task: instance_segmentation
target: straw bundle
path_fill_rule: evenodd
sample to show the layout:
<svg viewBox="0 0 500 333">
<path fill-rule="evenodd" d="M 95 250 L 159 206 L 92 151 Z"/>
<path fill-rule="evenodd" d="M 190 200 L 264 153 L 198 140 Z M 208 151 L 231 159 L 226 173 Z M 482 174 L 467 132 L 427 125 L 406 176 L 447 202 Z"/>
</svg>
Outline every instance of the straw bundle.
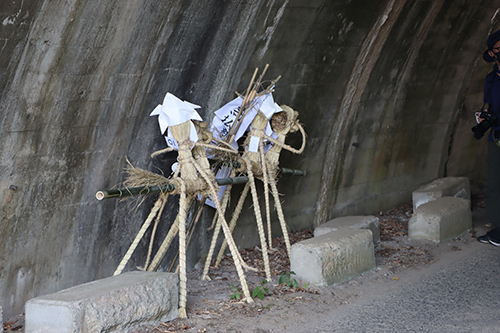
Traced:
<svg viewBox="0 0 500 333">
<path fill-rule="evenodd" d="M 143 186 L 145 187 L 162 186 L 167 184 L 171 181 L 162 175 L 138 168 L 134 167 L 127 159 L 128 166 L 125 168 L 126 178 L 123 184 L 125 188 L 139 187 Z"/>
</svg>

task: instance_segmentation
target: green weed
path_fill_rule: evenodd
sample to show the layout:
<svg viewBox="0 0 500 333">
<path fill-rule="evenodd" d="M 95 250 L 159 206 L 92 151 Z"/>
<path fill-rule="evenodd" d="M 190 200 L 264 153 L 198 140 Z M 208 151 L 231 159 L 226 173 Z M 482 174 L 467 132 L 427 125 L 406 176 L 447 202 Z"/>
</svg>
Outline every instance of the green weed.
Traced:
<svg viewBox="0 0 500 333">
<path fill-rule="evenodd" d="M 254 298 L 257 297 L 263 300 L 264 295 L 269 293 L 269 291 L 267 287 L 265 285 L 267 284 L 267 280 L 263 280 L 260 284 L 259 286 L 255 287 L 252 293 L 252 297 Z"/>
<path fill-rule="evenodd" d="M 238 289 L 233 285 L 235 284 L 231 284 L 231 288 L 233 292 L 230 297 L 231 300 L 235 299 L 236 300 L 240 300 L 241 296 L 243 292 Z"/>
<path fill-rule="evenodd" d="M 295 275 L 296 274 L 292 271 L 288 272 L 284 272 L 281 276 L 279 280 L 279 285 L 283 284 L 291 288 L 296 289 L 298 288 L 298 283 L 295 279 L 291 278 L 291 275 Z"/>
</svg>

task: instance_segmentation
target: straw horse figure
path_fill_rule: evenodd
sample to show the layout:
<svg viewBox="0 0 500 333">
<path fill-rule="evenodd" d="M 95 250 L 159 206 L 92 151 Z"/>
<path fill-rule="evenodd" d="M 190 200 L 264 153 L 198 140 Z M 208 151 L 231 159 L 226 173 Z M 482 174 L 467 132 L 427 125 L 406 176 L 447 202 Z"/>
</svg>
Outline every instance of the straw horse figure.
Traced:
<svg viewBox="0 0 500 333">
<path fill-rule="evenodd" d="M 179 270 L 180 286 L 179 309 L 179 317 L 186 318 L 186 302 L 187 298 L 186 283 L 186 218 L 191 200 L 198 194 L 210 195 L 216 206 L 218 212 L 222 213 L 222 209 L 217 196 L 218 186 L 213 175 L 209 170 L 209 163 L 204 152 L 204 148 L 219 149 L 225 149 L 212 145 L 208 145 L 202 142 L 195 142 L 190 141 L 191 120 L 178 125 L 169 126 L 170 132 L 178 143 L 178 166 L 172 178 L 168 179 L 168 183 L 172 184 L 176 187 L 172 194 L 180 194 L 179 212 L 157 254 L 149 266 L 145 267 L 149 271 L 156 270 L 177 230 L 179 234 Z M 249 303 L 253 302 L 248 289 L 241 262 L 240 256 L 230 230 L 223 214 L 219 214 L 222 227 L 226 240 L 229 244 L 245 299 Z M 146 222 L 150 222 L 165 204 L 168 194 L 162 193 L 153 208 Z M 126 263 L 128 252 L 117 269 L 115 275 L 120 273 Z M 168 149 L 152 154 L 156 155 L 173 149 Z M 141 237 L 138 233 L 136 240 Z"/>
<path fill-rule="evenodd" d="M 241 194 L 229 225 L 231 233 L 235 226 L 248 192 L 251 190 L 255 215 L 261 243 L 267 281 L 271 281 L 271 276 L 265 236 L 255 183 L 255 178 L 262 180 L 264 184 L 269 247 L 271 248 L 272 240 L 270 214 L 269 191 L 270 186 L 278 213 L 278 217 L 285 241 L 289 258 L 291 251 L 287 228 L 282 209 L 276 184 L 276 178 L 279 166 L 279 156 L 282 149 L 288 150 L 294 153 L 299 154 L 303 152 L 306 142 L 306 133 L 298 121 L 298 112 L 283 104 L 283 111 L 274 114 L 271 118 L 271 127 L 278 136 L 275 140 L 264 133 L 268 120 L 262 112 L 258 112 L 252 123 L 252 129 L 248 134 L 245 143 L 245 151 L 241 159 L 243 161 L 241 169 L 236 171 L 248 173 L 249 181 L 245 186 Z M 301 149 L 296 149 L 284 144 L 287 134 L 299 130 L 303 138 Z M 207 276 L 218 233 L 216 229 L 213 237 L 211 247 L 205 265 L 203 276 Z M 249 146 L 253 136 L 258 138 L 259 142 L 257 151 L 250 151 Z M 224 240 L 218 255 L 215 266 L 219 265 L 227 245 Z M 263 140 L 270 141 L 273 145 L 265 154 Z"/>
</svg>

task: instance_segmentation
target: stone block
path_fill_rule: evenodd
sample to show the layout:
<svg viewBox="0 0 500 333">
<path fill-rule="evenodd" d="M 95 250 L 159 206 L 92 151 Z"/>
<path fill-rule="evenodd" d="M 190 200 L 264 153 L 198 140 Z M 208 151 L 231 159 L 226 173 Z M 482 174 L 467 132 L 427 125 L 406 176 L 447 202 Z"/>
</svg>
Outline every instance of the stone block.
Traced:
<svg viewBox="0 0 500 333">
<path fill-rule="evenodd" d="M 379 218 L 374 216 L 347 216 L 333 219 L 315 228 L 314 233 L 315 237 L 334 231 L 344 228 L 367 229 L 372 231 L 374 245 L 380 243 L 380 231 Z"/>
<path fill-rule="evenodd" d="M 295 273 L 297 278 L 308 283 L 320 286 L 332 285 L 349 280 L 359 275 L 364 272 L 375 268 L 374 246 L 372 241 L 373 237 L 371 231 L 364 229 L 344 228 L 336 231 L 305 240 L 292 245 L 291 262 L 291 270 Z"/>
<path fill-rule="evenodd" d="M 130 332 L 145 324 L 156 324 L 162 321 L 168 321 L 176 318 L 178 309 L 178 274 L 134 271 L 80 285 L 51 294 L 32 299 L 27 302 L 25 308 L 25 332 L 61 333 L 72 332 Z"/>
<path fill-rule="evenodd" d="M 423 204 L 418 207 L 409 221 L 408 234 L 409 238 L 416 239 L 425 239 L 437 242 L 442 242 L 458 236 L 472 228 L 472 216 L 470 208 L 470 201 L 465 199 L 452 197 L 443 197 L 427 203 Z"/>
<path fill-rule="evenodd" d="M 432 182 L 419 188 L 412 193 L 413 211 L 415 211 L 421 205 L 439 198 L 446 197 L 456 197 L 470 200 L 470 190 L 469 179 L 465 177 L 446 177 L 444 178 L 437 179 Z"/>
</svg>

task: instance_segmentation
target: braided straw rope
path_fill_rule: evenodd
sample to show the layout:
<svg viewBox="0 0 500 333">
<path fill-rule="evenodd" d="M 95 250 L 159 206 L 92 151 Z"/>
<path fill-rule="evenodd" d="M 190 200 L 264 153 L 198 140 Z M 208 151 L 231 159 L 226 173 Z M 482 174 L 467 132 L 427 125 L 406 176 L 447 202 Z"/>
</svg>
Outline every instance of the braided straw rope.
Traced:
<svg viewBox="0 0 500 333">
<path fill-rule="evenodd" d="M 179 302 L 179 307 L 178 314 L 179 318 L 187 318 L 186 307 L 187 300 L 187 296 L 186 257 L 186 215 L 187 206 L 186 193 L 186 186 L 183 180 L 181 178 L 180 182 L 181 186 L 180 201 L 179 214 L 178 212 L 179 220 L 179 265 L 180 269 L 179 274 L 179 285 L 180 289 Z"/>
<path fill-rule="evenodd" d="M 234 212 L 233 213 L 229 226 L 231 233 L 232 233 L 236 225 L 238 219 L 243 207 L 244 202 L 247 196 L 250 189 L 250 184 L 246 182 L 244 189 L 240 195 L 240 197 Z M 219 253 L 216 260 L 215 267 L 219 266 L 227 246 L 227 242 L 224 238 L 224 240 L 219 251 Z"/>
<path fill-rule="evenodd" d="M 277 188 L 276 182 L 272 181 L 270 182 L 271 190 L 275 203 L 275 204 L 277 211 L 278 217 L 284 238 L 288 256 L 291 263 L 291 247 L 288 232 L 287 225 L 284 216 Z"/>
<path fill-rule="evenodd" d="M 219 150 L 225 152 L 231 153 L 233 154 L 237 154 L 238 152 L 235 148 L 231 146 L 233 148 L 231 149 L 215 146 L 210 144 L 200 143 L 199 142 L 195 145 L 198 146 L 206 148 Z"/>
<path fill-rule="evenodd" d="M 150 238 L 150 243 L 149 245 L 147 257 L 145 263 L 143 267 L 146 268 L 149 264 L 150 259 L 151 257 L 154 240 L 159 222 L 162 214 L 167 202 L 169 193 L 168 192 L 162 206 L 159 211 L 156 217 L 154 226 L 153 227 Z"/>
<path fill-rule="evenodd" d="M 240 256 L 237 248 L 222 211 L 221 205 L 218 199 L 217 194 L 216 186 L 210 179 L 208 175 L 197 163 L 193 163 L 199 173 L 205 180 L 209 186 L 212 197 L 212 201 L 215 203 L 217 211 L 218 211 L 221 223 L 224 234 L 228 242 L 230 250 L 233 256 L 234 263 L 237 271 L 245 298 L 247 303 L 252 303 L 254 302 L 249 292 L 245 276 L 241 265 Z"/>
<path fill-rule="evenodd" d="M 221 223 L 218 210 L 216 211 L 214 216 L 215 228 L 211 243 L 205 264 L 201 280 L 205 281 L 211 279 L 208 275 L 209 268 L 216 245 L 219 233 L 220 233 Z M 229 197 L 232 186 L 230 185 L 225 189 L 222 202 L 222 206 L 223 214 L 225 213 L 229 201 Z M 233 176 L 235 172 L 231 172 L 231 176 Z"/>
<path fill-rule="evenodd" d="M 264 154 L 264 147 L 263 140 L 259 140 L 259 145 L 258 149 L 260 156 L 264 187 L 265 202 L 266 210 L 266 218 L 268 235 L 269 249 L 273 251 L 272 244 L 272 230 L 270 212 L 269 188 L 269 179 L 268 174 L 267 165 Z"/>
<path fill-rule="evenodd" d="M 219 219 L 219 215 L 217 211 L 214 218 L 217 218 L 216 228 L 213 235 L 209 253 L 206 260 L 202 277 L 202 280 L 210 280 L 208 273 L 209 267 L 212 260 L 213 255 L 220 230 L 221 226 L 221 222 Z M 241 211 L 242 206 L 247 193 L 249 188 L 247 183 L 244 191 L 246 190 L 243 200 L 239 200 L 236 210 L 229 225 L 229 229 L 232 235 L 238 217 Z M 224 252 L 227 246 L 227 240 L 223 237 L 223 242 L 220 249 L 216 262 L 216 268 L 220 263 Z M 257 272 L 257 269 L 246 264 L 242 258 L 238 250 L 237 253 L 242 266 L 245 270 Z M 225 198 L 229 199 L 230 191 L 229 186 L 224 193 L 222 207 L 225 213 L 227 206 L 227 202 L 223 202 Z"/>
<path fill-rule="evenodd" d="M 148 271 L 156 271 L 158 268 L 175 236 L 176 236 L 179 229 L 179 219 L 177 216 L 176 218 L 170 229 L 159 248 L 151 263 L 146 269 Z"/>
<path fill-rule="evenodd" d="M 247 169 L 250 185 L 253 202 L 254 209 L 254 213 L 256 218 L 258 230 L 260 238 L 261 244 L 264 263 L 264 267 L 266 275 L 266 279 L 268 282 L 272 282 L 271 276 L 268 255 L 267 246 L 260 208 L 258 200 L 257 192 L 255 184 L 255 181 L 251 166 L 252 161 L 246 160 L 245 161 L 247 165 Z"/>
<path fill-rule="evenodd" d="M 146 220 L 130 246 L 128 250 L 113 274 L 114 276 L 119 274 L 122 272 L 136 248 L 139 242 L 142 238 L 145 232 L 160 209 L 164 204 L 168 196 L 162 193 L 152 209 Z"/>
<path fill-rule="evenodd" d="M 153 158 L 163 153 L 174 151 L 175 149 L 171 147 L 167 147 L 167 148 L 162 149 L 155 152 L 151 154 L 151 158 Z"/>
<path fill-rule="evenodd" d="M 302 135 L 303 139 L 301 147 L 302 148 L 296 149 L 277 140 L 276 140 L 269 136 L 265 135 L 266 139 L 268 140 L 279 147 L 280 147 L 291 152 L 296 154 L 300 154 L 304 151 L 306 144 L 306 135 L 305 131 L 302 126 L 298 123 L 297 122 L 297 127 L 298 127 Z"/>
</svg>

